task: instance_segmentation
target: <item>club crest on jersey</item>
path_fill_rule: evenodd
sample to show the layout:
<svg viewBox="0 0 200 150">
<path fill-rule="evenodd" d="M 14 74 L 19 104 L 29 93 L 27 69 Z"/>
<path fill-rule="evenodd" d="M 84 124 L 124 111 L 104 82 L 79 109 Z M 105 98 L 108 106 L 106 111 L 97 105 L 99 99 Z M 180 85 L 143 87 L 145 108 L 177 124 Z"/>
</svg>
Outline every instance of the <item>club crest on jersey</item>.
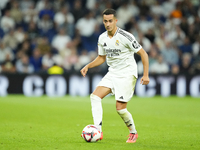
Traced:
<svg viewBox="0 0 200 150">
<path fill-rule="evenodd" d="M 117 39 L 115 45 L 118 46 L 119 46 L 119 41 Z"/>
</svg>

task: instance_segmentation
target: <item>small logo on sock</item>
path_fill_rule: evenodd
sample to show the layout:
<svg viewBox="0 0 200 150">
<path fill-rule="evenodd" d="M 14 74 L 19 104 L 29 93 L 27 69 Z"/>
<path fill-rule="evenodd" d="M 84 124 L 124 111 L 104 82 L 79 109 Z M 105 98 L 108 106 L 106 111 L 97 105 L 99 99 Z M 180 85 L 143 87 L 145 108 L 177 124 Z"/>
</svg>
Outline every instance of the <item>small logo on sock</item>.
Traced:
<svg viewBox="0 0 200 150">
<path fill-rule="evenodd" d="M 99 125 L 103 126 L 102 125 L 102 120 Z"/>
<path fill-rule="evenodd" d="M 122 96 L 120 97 L 119 98 L 119 99 L 123 99 L 123 96 Z"/>
</svg>

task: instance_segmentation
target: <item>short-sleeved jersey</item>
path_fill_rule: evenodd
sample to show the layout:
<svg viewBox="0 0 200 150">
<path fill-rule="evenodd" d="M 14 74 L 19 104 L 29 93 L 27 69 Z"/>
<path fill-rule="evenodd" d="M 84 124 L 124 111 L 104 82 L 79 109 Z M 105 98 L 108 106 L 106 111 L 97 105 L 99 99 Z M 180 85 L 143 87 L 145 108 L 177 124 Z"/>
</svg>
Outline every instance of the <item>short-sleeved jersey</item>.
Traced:
<svg viewBox="0 0 200 150">
<path fill-rule="evenodd" d="M 101 55 L 106 55 L 106 60 L 109 67 L 109 71 L 112 75 L 113 76 L 122 77 L 126 76 L 133 75 L 137 78 L 138 77 L 137 72 L 137 65 L 134 58 L 134 53 L 137 53 L 142 47 L 136 40 L 134 36 L 130 33 L 122 29 L 118 28 L 116 32 L 112 38 L 109 38 L 107 31 L 106 31 L 99 36 L 98 43 L 98 54 Z"/>
</svg>

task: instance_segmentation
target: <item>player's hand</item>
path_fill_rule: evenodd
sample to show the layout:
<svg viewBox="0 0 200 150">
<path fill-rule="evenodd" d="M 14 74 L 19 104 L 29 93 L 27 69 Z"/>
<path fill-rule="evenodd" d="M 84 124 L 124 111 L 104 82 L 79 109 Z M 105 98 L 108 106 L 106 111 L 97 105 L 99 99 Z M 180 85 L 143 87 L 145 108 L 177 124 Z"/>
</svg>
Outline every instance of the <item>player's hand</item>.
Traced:
<svg viewBox="0 0 200 150">
<path fill-rule="evenodd" d="M 85 67 L 80 70 L 80 71 L 84 78 L 86 75 L 88 70 L 88 66 L 86 65 Z"/>
<path fill-rule="evenodd" d="M 140 84 L 145 85 L 147 85 L 150 81 L 148 76 L 143 76 L 140 81 Z"/>
</svg>

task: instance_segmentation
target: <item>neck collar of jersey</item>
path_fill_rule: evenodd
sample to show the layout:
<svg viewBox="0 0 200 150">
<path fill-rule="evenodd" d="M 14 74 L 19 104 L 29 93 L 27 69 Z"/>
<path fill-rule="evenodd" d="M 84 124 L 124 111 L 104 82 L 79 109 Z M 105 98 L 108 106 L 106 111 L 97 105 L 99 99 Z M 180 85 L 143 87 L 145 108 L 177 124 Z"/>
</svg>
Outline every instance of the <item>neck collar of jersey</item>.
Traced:
<svg viewBox="0 0 200 150">
<path fill-rule="evenodd" d="M 114 35 L 113 34 L 113 38 L 117 33 L 119 29 L 119 27 L 117 27 L 117 29 Z M 107 33 L 107 37 L 110 37 L 108 35 L 108 31 Z"/>
</svg>

